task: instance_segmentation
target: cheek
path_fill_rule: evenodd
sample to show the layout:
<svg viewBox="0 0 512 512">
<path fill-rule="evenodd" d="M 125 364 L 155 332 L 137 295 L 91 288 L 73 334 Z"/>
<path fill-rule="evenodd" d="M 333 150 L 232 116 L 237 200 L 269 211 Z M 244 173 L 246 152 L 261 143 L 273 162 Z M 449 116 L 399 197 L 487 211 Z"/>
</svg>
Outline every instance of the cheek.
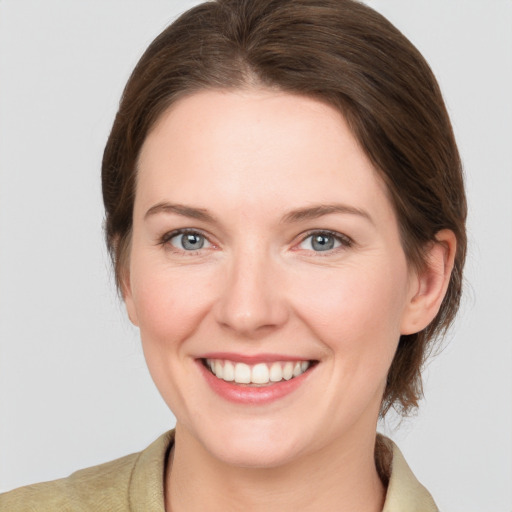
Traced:
<svg viewBox="0 0 512 512">
<path fill-rule="evenodd" d="M 207 276 L 198 269 L 191 271 L 173 268 L 154 262 L 147 263 L 135 261 L 132 267 L 133 285 L 133 301 L 137 314 L 142 346 L 147 365 L 154 382 L 168 406 L 176 415 L 186 410 L 187 398 L 187 388 L 180 384 L 184 382 L 190 369 L 190 361 L 187 355 L 187 340 L 193 338 L 208 310 L 211 302 L 211 287 Z"/>
<path fill-rule="evenodd" d="M 137 315 L 143 343 L 152 343 L 164 345 L 178 343 L 190 335 L 199 324 L 206 312 L 211 301 L 212 288 L 207 274 L 201 268 L 174 269 L 165 265 L 153 264 L 146 264 L 141 261 L 138 265 L 136 261 L 132 268 L 133 284 L 133 300 Z"/>
<path fill-rule="evenodd" d="M 407 274 L 405 263 L 392 265 L 384 269 L 382 265 L 369 265 L 362 267 L 347 267 L 327 272 L 323 276 L 318 273 L 300 281 L 301 290 L 296 290 L 293 296 L 297 297 L 296 308 L 300 315 L 315 332 L 316 336 L 326 344 L 329 349 L 344 358 L 366 359 L 365 364 L 379 364 L 384 359 L 390 363 L 400 336 L 400 324 L 407 298 Z"/>
</svg>

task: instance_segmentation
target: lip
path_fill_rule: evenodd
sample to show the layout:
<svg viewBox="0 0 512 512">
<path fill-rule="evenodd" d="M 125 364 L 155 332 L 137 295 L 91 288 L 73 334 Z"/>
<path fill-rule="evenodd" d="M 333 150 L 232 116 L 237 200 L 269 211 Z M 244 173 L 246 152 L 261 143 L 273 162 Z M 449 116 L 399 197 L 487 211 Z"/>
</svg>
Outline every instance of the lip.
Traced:
<svg viewBox="0 0 512 512">
<path fill-rule="evenodd" d="M 269 354 L 265 353 L 253 355 L 245 355 L 227 352 L 215 352 L 202 355 L 197 359 L 218 359 L 227 360 L 235 362 L 239 362 L 251 365 L 254 365 L 258 363 L 269 363 L 281 361 L 288 361 L 295 362 L 309 360 L 308 358 L 292 356 L 281 354 Z"/>
<path fill-rule="evenodd" d="M 269 404 L 287 396 L 297 390 L 309 377 L 315 365 L 299 376 L 286 381 L 282 381 L 264 386 L 253 386 L 236 384 L 232 382 L 227 382 L 218 378 L 209 371 L 205 366 L 202 359 L 196 359 L 200 371 L 208 384 L 215 393 L 224 399 L 233 403 L 251 405 L 260 405 Z M 271 359 L 262 359 L 262 354 L 254 357 L 248 356 L 240 356 L 240 359 L 234 359 L 234 354 L 229 354 L 229 357 L 217 357 L 221 354 L 209 354 L 207 358 L 216 359 L 228 359 L 233 361 L 242 362 L 266 362 L 287 360 L 288 361 L 300 361 L 305 359 L 293 358 L 289 358 L 286 356 L 277 356 L 275 360 L 273 354 Z"/>
</svg>

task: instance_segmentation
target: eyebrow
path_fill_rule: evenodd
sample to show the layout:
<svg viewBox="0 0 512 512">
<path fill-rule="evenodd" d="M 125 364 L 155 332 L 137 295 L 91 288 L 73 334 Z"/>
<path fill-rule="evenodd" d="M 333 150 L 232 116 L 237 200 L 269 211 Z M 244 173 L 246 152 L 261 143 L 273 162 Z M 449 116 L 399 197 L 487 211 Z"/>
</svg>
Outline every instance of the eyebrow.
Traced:
<svg viewBox="0 0 512 512">
<path fill-rule="evenodd" d="M 293 210 L 285 214 L 281 219 L 281 223 L 289 224 L 296 223 L 307 220 L 313 220 L 326 215 L 338 213 L 354 215 L 362 217 L 374 225 L 374 222 L 369 213 L 362 209 L 344 204 L 335 203 L 333 204 L 323 204 L 306 207 Z M 149 208 L 144 217 L 144 220 L 151 216 L 161 213 L 171 213 L 213 224 L 218 223 L 217 219 L 206 210 L 206 209 L 166 202 L 161 202 Z"/>
<path fill-rule="evenodd" d="M 151 207 L 145 214 L 144 219 L 159 213 L 172 213 L 186 217 L 211 223 L 217 223 L 216 219 L 205 209 L 188 206 L 180 204 L 176 204 L 165 202 L 161 202 Z"/>
<path fill-rule="evenodd" d="M 364 218 L 372 224 L 375 224 L 369 213 L 362 209 L 348 205 L 337 203 L 333 204 L 322 204 L 293 210 L 284 215 L 281 222 L 286 223 L 294 223 L 306 220 L 312 220 L 327 215 L 335 213 L 347 214 L 359 216 Z"/>
</svg>

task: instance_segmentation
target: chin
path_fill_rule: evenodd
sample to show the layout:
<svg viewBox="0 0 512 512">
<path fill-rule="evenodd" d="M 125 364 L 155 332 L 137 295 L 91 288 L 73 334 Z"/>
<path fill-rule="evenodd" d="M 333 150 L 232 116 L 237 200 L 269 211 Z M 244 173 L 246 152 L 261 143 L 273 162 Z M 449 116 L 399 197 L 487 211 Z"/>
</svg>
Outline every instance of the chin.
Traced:
<svg viewBox="0 0 512 512">
<path fill-rule="evenodd" d="M 310 440 L 305 438 L 304 432 L 293 432 L 290 426 L 273 421 L 264 421 L 253 418 L 216 429 L 207 428 L 204 432 L 197 432 L 198 440 L 213 457 L 222 462 L 232 466 L 250 468 L 272 468 L 285 465 L 300 456 L 310 444 Z"/>
<path fill-rule="evenodd" d="M 215 453 L 212 453 L 217 459 L 231 466 L 257 469 L 260 468 L 274 468 L 284 466 L 296 459 L 298 455 L 296 449 L 292 446 L 276 445 L 265 440 L 263 442 L 253 441 L 249 439 L 236 439 L 229 444 L 222 447 L 214 446 Z"/>
</svg>

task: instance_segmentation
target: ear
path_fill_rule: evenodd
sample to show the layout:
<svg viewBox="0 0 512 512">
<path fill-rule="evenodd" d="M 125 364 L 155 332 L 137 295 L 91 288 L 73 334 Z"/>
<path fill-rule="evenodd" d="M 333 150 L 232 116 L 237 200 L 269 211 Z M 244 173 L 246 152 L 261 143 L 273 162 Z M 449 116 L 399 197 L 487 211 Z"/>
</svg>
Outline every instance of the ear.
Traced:
<svg viewBox="0 0 512 512">
<path fill-rule="evenodd" d="M 435 241 L 431 243 L 427 250 L 425 267 L 414 275 L 411 282 L 411 296 L 406 306 L 401 325 L 401 334 L 413 334 L 419 332 L 429 325 L 438 313 L 449 284 L 455 256 L 457 243 L 455 235 L 451 230 L 446 229 L 438 232 Z"/>
<path fill-rule="evenodd" d="M 131 284 L 129 264 L 126 264 L 124 268 L 120 271 L 120 287 L 123 298 L 127 312 L 129 318 L 132 324 L 138 327 L 139 326 L 133 294 Z"/>
<path fill-rule="evenodd" d="M 132 324 L 138 326 L 138 320 L 132 291 L 130 266 L 131 262 L 130 254 L 131 250 L 131 233 L 127 236 L 121 237 L 117 234 L 113 239 L 113 251 L 116 256 L 115 268 L 116 280 L 118 284 L 118 288 L 121 293 L 127 312 L 129 318 Z"/>
</svg>

